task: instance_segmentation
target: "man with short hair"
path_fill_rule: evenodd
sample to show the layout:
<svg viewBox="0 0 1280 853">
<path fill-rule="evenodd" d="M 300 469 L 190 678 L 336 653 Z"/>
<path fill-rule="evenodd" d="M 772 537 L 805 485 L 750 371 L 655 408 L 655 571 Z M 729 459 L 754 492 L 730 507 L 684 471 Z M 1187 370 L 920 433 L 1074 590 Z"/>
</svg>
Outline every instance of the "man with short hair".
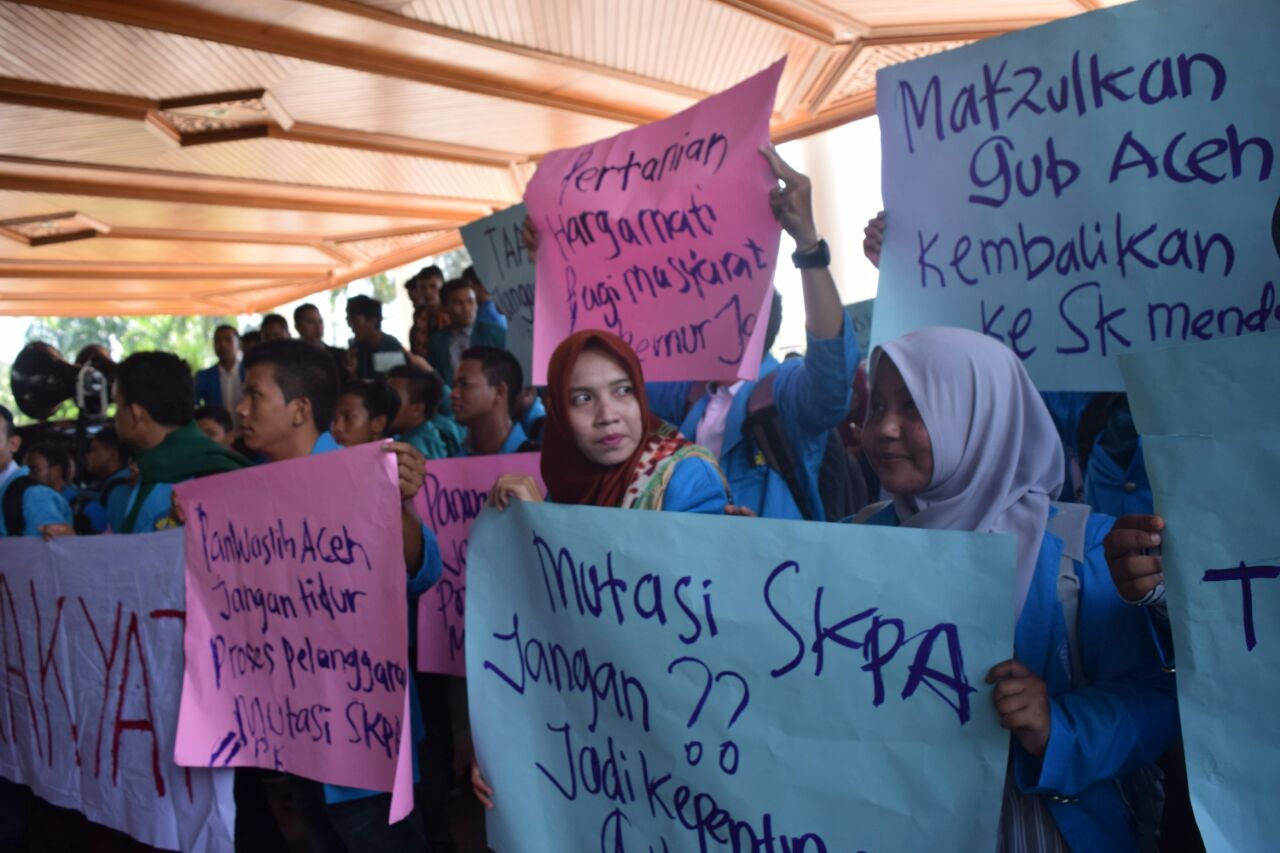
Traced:
<svg viewBox="0 0 1280 853">
<path fill-rule="evenodd" d="M 454 373 L 464 351 L 474 346 L 506 347 L 506 331 L 501 327 L 478 319 L 477 297 L 471 285 L 461 278 L 447 282 L 441 290 L 443 310 L 449 318 L 449 329 L 431 336 L 428 342 L 428 360 L 432 367 L 440 376 L 445 385 L 452 385 Z"/>
<path fill-rule="evenodd" d="M 428 459 L 444 458 L 459 455 L 464 437 L 462 429 L 449 417 L 438 411 L 444 392 L 444 385 L 436 374 L 411 365 L 405 365 L 391 370 L 387 383 L 400 396 L 401 404 L 391 428 L 400 440 L 413 445 Z"/>
<path fill-rule="evenodd" d="M 271 313 L 264 316 L 261 325 L 262 339 L 264 343 L 291 338 L 287 320 L 281 315 L 277 313 Z"/>
<path fill-rule="evenodd" d="M 324 344 L 324 334 L 325 328 L 323 316 L 317 306 L 311 303 L 305 303 L 294 309 L 294 327 L 300 339 L 313 346 L 323 348 L 333 360 L 343 384 L 354 379 L 346 369 L 346 350 Z"/>
<path fill-rule="evenodd" d="M 352 332 L 354 340 L 353 346 L 356 352 L 356 379 L 372 379 L 384 376 L 394 367 L 405 363 L 405 349 L 397 339 L 382 331 L 382 304 L 377 300 L 367 296 L 359 295 L 348 299 L 346 311 L 347 322 Z"/>
<path fill-rule="evenodd" d="M 301 341 L 289 340 L 260 345 L 246 359 L 245 393 L 237 412 L 246 446 L 272 463 L 341 449 L 328 430 L 336 410 L 339 393 L 338 377 L 330 359 L 322 351 Z M 390 794 L 325 784 L 324 791 L 326 809 L 333 826 L 350 850 L 413 851 L 425 850 L 425 840 L 415 817 L 388 826 L 385 820 Z M 396 454 L 398 466 L 404 555 L 410 605 L 439 578 L 442 565 L 434 534 L 415 516 L 408 503 L 421 487 L 425 471 L 421 456 L 408 444 L 397 442 L 386 445 L 387 450 Z M 417 706 L 415 690 L 410 699 Z"/>
<path fill-rule="evenodd" d="M 443 271 L 438 265 L 431 265 L 422 269 L 406 281 L 405 286 L 406 290 L 415 310 L 424 307 L 436 309 L 440 308 L 440 290 L 446 280 Z"/>
<path fill-rule="evenodd" d="M 523 371 L 517 359 L 508 350 L 483 346 L 471 348 L 464 352 L 455 376 L 451 397 L 454 417 L 468 431 L 460 456 L 514 453 L 530 448 L 525 432 L 513 418 L 515 397 L 523 385 Z"/>
<path fill-rule="evenodd" d="M 509 326 L 507 317 L 502 314 L 476 271 L 473 265 L 465 268 L 460 277 L 469 283 L 476 295 L 478 308 L 477 315 L 477 321 L 499 326 L 506 331 Z"/>
<path fill-rule="evenodd" d="M 21 445 L 21 436 L 16 435 L 13 414 L 8 408 L 0 405 L 0 508 L 0 535 L 23 536 L 41 536 L 66 535 L 74 533 L 72 513 L 68 502 L 54 490 L 37 482 L 26 467 L 19 466 L 14 457 Z"/>
<path fill-rule="evenodd" d="M 202 433 L 194 422 L 191 374 L 188 365 L 175 354 L 164 352 L 140 352 L 129 356 L 117 367 L 113 388 L 113 397 L 117 408 L 115 421 L 119 439 L 137 449 L 138 481 L 131 490 L 126 517 L 120 533 L 143 533 L 171 526 L 170 518 L 172 485 L 197 477 L 247 467 L 248 460 L 214 442 Z"/>
<path fill-rule="evenodd" d="M 81 513 L 90 531 L 96 533 L 109 531 L 117 532 L 122 529 L 126 517 L 130 492 L 130 474 L 129 465 L 131 455 L 127 447 L 121 444 L 115 426 L 108 424 L 90 439 L 86 456 L 86 473 L 98 483 L 93 499 L 83 505 Z"/>
<path fill-rule="evenodd" d="M 223 324 L 215 329 L 213 340 L 214 351 L 218 360 L 216 364 L 197 372 L 195 379 L 195 404 L 200 405 L 219 405 L 231 411 L 239 401 L 245 371 L 240 361 L 240 335 L 233 326 Z"/>
</svg>

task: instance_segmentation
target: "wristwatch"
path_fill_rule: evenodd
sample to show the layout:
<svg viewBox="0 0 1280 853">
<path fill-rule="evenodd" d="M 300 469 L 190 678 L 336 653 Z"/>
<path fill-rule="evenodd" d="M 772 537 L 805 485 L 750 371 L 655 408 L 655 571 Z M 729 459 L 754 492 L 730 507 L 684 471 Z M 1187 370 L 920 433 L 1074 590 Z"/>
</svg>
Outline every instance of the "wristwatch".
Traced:
<svg viewBox="0 0 1280 853">
<path fill-rule="evenodd" d="M 816 269 L 828 267 L 831 261 L 830 251 L 825 239 L 820 238 L 817 243 L 803 251 L 798 250 L 792 254 L 791 258 L 796 268 L 801 269 Z"/>
</svg>

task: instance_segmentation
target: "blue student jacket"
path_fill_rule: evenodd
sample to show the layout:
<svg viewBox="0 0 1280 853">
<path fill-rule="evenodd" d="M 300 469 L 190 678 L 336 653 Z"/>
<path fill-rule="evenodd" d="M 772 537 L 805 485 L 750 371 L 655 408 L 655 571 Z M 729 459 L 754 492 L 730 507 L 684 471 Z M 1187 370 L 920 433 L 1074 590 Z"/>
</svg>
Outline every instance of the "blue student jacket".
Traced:
<svg viewBox="0 0 1280 853">
<path fill-rule="evenodd" d="M 761 368 L 760 379 L 775 372 L 774 395 L 784 429 L 801 463 L 797 476 L 812 508 L 822 509 L 818 486 L 819 471 L 830 430 L 842 423 L 851 405 L 853 379 L 859 359 L 857 342 L 850 322 L 845 321 L 840 335 L 826 339 L 809 338 L 805 358 L 779 362 L 767 354 Z M 798 519 L 803 517 L 782 475 L 770 468 L 752 442 L 743 435 L 742 427 L 748 413 L 749 399 L 757 381 L 746 382 L 735 396 L 726 423 L 724 441 L 719 461 L 737 505 L 752 509 L 760 517 Z M 690 383 L 647 383 L 646 390 L 652 412 L 679 426 L 682 434 L 697 442 L 696 430 L 710 399 L 706 394 L 685 413 Z"/>
<path fill-rule="evenodd" d="M 131 532 L 136 533 L 147 533 L 170 527 L 169 518 L 171 510 L 173 484 L 156 483 L 143 501 Z M 141 483 L 135 483 L 130 489 L 124 517 L 127 518 L 139 496 L 141 489 Z"/>
<path fill-rule="evenodd" d="M 1151 515 L 1154 511 L 1152 490 L 1146 471 L 1140 438 L 1139 443 L 1127 468 L 1123 468 L 1104 448 L 1096 444 L 1089 456 L 1084 483 L 1084 499 L 1095 511 L 1118 517 L 1128 515 Z"/>
<path fill-rule="evenodd" d="M 131 497 L 131 489 L 122 486 L 110 489 L 105 506 L 100 499 L 93 500 L 85 506 L 83 512 L 90 522 L 91 529 L 97 533 L 122 531 Z M 130 473 L 127 467 L 112 474 L 104 480 L 99 488 L 100 494 L 116 483 L 127 483 Z"/>
<path fill-rule="evenodd" d="M 499 455 L 515 453 L 519 451 L 520 447 L 528 441 L 527 436 L 520 423 L 514 423 L 511 430 L 498 452 Z M 459 458 L 464 457 L 468 457 L 472 455 L 465 445 L 464 445 L 458 454 Z"/>
<path fill-rule="evenodd" d="M 522 428 L 527 436 L 532 431 L 535 424 L 546 417 L 546 411 L 544 403 L 540 397 L 535 397 L 534 401 L 520 422 Z"/>
<path fill-rule="evenodd" d="M 424 524 L 422 528 L 424 547 L 423 562 L 416 575 L 407 582 L 409 611 L 412 616 L 416 611 L 418 597 L 427 590 L 440 578 L 443 568 L 438 542 L 433 532 Z M 325 783 L 324 788 L 325 803 L 338 803 L 382 795 L 386 792 L 335 785 Z M 416 688 L 416 680 L 409 672 L 408 684 L 410 696 L 412 738 L 415 743 L 425 737 L 425 726 L 422 716 L 420 702 Z M 312 450 L 311 455 L 334 451 L 342 449 L 327 430 L 319 436 Z M 414 768 L 414 781 L 418 781 L 418 749 L 412 749 Z M 411 647 L 415 641 L 415 633 L 410 631 L 409 639 Z"/>
<path fill-rule="evenodd" d="M 707 459 L 689 458 L 677 463 L 663 497 L 661 510 L 672 512 L 686 512 L 718 515 L 723 514 L 729 500 L 720 472 Z"/>
<path fill-rule="evenodd" d="M 480 322 L 498 326 L 505 330 L 509 329 L 508 318 L 499 311 L 494 301 L 492 299 L 480 304 L 477 311 L 477 321 Z"/>
<path fill-rule="evenodd" d="M 234 402 L 223 401 L 219 373 L 219 365 L 215 363 L 210 367 L 198 371 L 195 376 L 196 407 L 206 405 L 215 406 L 220 406 L 229 410 L 233 408 Z M 242 383 L 245 375 L 245 369 L 242 361 L 239 366 L 240 376 Z"/>
<path fill-rule="evenodd" d="M 40 536 L 40 527 L 51 524 L 71 524 L 73 521 L 71 509 L 66 499 L 49 487 L 38 484 L 33 484 L 28 487 L 23 495 L 22 504 L 25 527 L 23 531 L 14 532 L 8 531 L 2 512 L 0 515 L 0 535 Z M 30 472 L 28 466 L 16 467 L 5 481 L 0 484 L 0 503 L 9 486 L 19 477 L 28 476 Z"/>
<path fill-rule="evenodd" d="M 1050 697 L 1051 735 L 1043 758 L 1031 756 L 1011 737 L 1015 781 L 1021 791 L 1049 796 L 1048 806 L 1062 835 L 1072 850 L 1106 853 L 1137 850 L 1137 842 L 1119 786 L 1119 779 L 1152 763 L 1163 754 L 1179 730 L 1175 677 L 1161 669 L 1160 657 L 1142 609 L 1125 604 L 1116 593 L 1103 553 L 1102 540 L 1115 521 L 1110 517 L 1093 513 L 1087 523 L 1083 560 L 1072 560 L 1080 583 L 1077 640 L 1083 671 L 1082 686 L 1073 689 L 1068 666 L 1067 631 L 1056 587 L 1064 542 L 1046 531 L 1026 602 L 1015 630 L 1015 656 L 1046 683 Z M 891 503 L 867 522 L 894 525 L 899 521 Z"/>
</svg>

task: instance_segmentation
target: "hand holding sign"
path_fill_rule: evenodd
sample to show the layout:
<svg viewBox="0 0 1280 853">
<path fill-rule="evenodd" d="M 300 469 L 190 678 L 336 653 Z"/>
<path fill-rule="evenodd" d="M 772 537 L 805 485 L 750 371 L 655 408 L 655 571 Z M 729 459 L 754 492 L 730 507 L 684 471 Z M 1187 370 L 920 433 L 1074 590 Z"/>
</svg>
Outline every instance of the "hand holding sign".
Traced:
<svg viewBox="0 0 1280 853">
<path fill-rule="evenodd" d="M 523 474 L 502 474 L 495 482 L 489 496 L 489 504 L 499 511 L 505 511 L 511 500 L 542 501 L 542 493 L 536 481 L 532 476 Z"/>
<path fill-rule="evenodd" d="M 803 252 L 813 247 L 819 239 L 813 215 L 811 181 L 807 176 L 798 172 L 783 160 L 773 146 L 762 146 L 760 150 L 776 176 L 783 185 L 770 191 L 770 205 L 774 215 L 788 234 L 794 239 L 798 249 Z"/>
<path fill-rule="evenodd" d="M 870 220 L 864 230 L 864 241 L 863 245 L 864 255 L 873 266 L 879 268 L 880 256 L 883 245 L 886 220 L 885 211 L 880 211 L 875 217 Z"/>
<path fill-rule="evenodd" d="M 1046 683 L 1034 674 L 1021 662 L 1014 658 L 998 664 L 987 674 L 986 682 L 994 685 L 992 697 L 1000 717 L 1001 726 L 1012 731 L 1026 751 L 1036 757 L 1042 757 L 1048 744 L 1051 728 L 1051 717 Z"/>
<path fill-rule="evenodd" d="M 1164 520 L 1159 516 L 1124 516 L 1118 520 L 1104 540 L 1105 553 L 1113 581 L 1121 597 L 1131 603 L 1146 603 L 1146 599 L 1163 583 L 1162 556 L 1149 554 L 1149 549 L 1158 548 L 1162 540 L 1160 533 L 1164 528 Z"/>
<path fill-rule="evenodd" d="M 399 488 L 402 500 L 411 500 L 421 489 L 425 473 L 425 458 L 417 449 L 405 442 L 389 442 L 383 445 L 383 451 L 395 454 Z"/>
</svg>

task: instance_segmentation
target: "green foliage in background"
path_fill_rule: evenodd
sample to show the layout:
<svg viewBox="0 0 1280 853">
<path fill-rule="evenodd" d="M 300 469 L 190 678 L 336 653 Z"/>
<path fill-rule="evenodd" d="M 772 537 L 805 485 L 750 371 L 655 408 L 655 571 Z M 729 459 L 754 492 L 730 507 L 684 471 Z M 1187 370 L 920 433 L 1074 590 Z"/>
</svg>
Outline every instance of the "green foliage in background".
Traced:
<svg viewBox="0 0 1280 853">
<path fill-rule="evenodd" d="M 55 347 L 67 361 L 73 361 L 79 349 L 91 344 L 105 344 L 117 361 L 137 351 L 160 350 L 174 352 L 188 362 L 193 372 L 213 364 L 212 336 L 217 326 L 228 323 L 243 333 L 260 326 L 260 316 L 215 317 L 164 316 L 44 317 L 32 319 L 26 333 L 26 341 L 42 341 Z M 279 307 L 291 325 L 293 307 L 307 301 L 317 304 L 326 315 L 326 326 L 337 331 L 335 339 L 346 340 L 345 305 L 353 285 L 362 293 L 371 288 L 373 297 L 387 304 L 396 300 L 398 281 L 384 272 L 325 293 L 318 293 Z M 440 264 L 449 279 L 458 276 L 470 260 L 463 249 L 437 257 L 424 259 L 405 271 L 400 280 L 430 262 Z M 30 421 L 16 408 L 10 385 L 10 364 L 0 362 L 0 403 L 9 408 L 20 422 Z M 50 419 L 75 418 L 78 412 L 69 400 Z"/>
</svg>

